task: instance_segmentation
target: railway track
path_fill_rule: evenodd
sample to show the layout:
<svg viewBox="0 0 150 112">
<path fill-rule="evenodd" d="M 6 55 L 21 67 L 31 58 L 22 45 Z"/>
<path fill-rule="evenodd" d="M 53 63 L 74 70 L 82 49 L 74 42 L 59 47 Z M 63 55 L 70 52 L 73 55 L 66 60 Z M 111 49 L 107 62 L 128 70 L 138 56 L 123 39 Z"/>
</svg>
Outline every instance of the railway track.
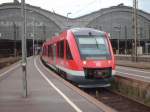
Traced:
<svg viewBox="0 0 150 112">
<path fill-rule="evenodd" d="M 150 107 L 145 106 L 145 105 L 132 100 L 127 97 L 124 96 L 120 94 L 118 94 L 108 89 L 103 88 L 97 89 L 82 89 L 78 87 L 81 90 L 93 97 L 99 101 L 110 107 L 119 112 L 150 112 Z M 74 83 L 69 81 L 71 84 L 77 87 L 77 84 Z M 58 74 L 56 71 L 55 73 L 58 75 Z M 61 78 L 60 74 L 59 75 Z"/>
<path fill-rule="evenodd" d="M 18 61 L 19 59 L 20 61 L 20 57 L 7 57 L 5 58 L 0 58 L 0 69 L 1 69 L 14 63 Z"/>
<path fill-rule="evenodd" d="M 103 88 L 97 89 L 84 89 L 78 88 L 81 90 L 98 100 L 108 106 L 119 112 L 150 112 L 150 107 L 148 107 L 143 104 L 141 104 L 126 97 L 120 94 L 115 93 L 112 91 L 108 89 Z M 61 77 L 61 75 L 57 72 L 53 70 L 52 70 L 49 66 L 45 65 L 59 76 Z M 77 85 L 71 82 L 69 82 L 73 85 L 77 87 Z"/>
<path fill-rule="evenodd" d="M 113 92 L 107 89 L 102 88 L 100 89 L 83 89 L 83 91 L 94 97 L 101 102 L 102 102 L 112 108 L 118 111 L 119 112 L 150 112 L 150 108 L 144 105 L 139 103 L 127 98 L 128 97 L 125 97 L 119 94 Z"/>
</svg>

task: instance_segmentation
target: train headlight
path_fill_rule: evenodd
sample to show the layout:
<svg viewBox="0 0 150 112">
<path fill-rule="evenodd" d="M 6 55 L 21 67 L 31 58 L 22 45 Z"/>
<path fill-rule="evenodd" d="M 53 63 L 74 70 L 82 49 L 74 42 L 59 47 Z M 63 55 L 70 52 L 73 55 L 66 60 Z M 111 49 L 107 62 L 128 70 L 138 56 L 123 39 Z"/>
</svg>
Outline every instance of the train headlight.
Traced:
<svg viewBox="0 0 150 112">
<path fill-rule="evenodd" d="M 83 61 L 83 63 L 85 66 L 87 62 L 85 61 Z"/>
</svg>

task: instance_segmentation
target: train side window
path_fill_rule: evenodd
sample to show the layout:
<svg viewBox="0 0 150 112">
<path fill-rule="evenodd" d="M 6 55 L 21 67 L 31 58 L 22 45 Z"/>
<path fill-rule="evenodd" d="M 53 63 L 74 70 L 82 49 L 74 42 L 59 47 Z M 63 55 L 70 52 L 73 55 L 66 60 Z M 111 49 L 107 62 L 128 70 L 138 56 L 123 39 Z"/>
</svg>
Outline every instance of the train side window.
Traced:
<svg viewBox="0 0 150 112">
<path fill-rule="evenodd" d="M 72 56 L 68 42 L 66 44 L 66 56 L 67 60 L 72 60 L 73 59 Z"/>
<path fill-rule="evenodd" d="M 48 57 L 52 57 L 52 45 L 49 45 L 48 48 Z"/>
<path fill-rule="evenodd" d="M 64 41 L 61 41 L 60 44 L 60 57 L 63 58 L 64 58 Z"/>
<path fill-rule="evenodd" d="M 58 41 L 58 57 L 63 58 L 64 58 L 64 41 L 60 41 L 59 43 Z"/>
<path fill-rule="evenodd" d="M 50 57 L 50 45 L 48 45 L 48 57 Z"/>
<path fill-rule="evenodd" d="M 45 45 L 45 56 L 48 54 L 46 53 L 47 51 L 47 47 Z"/>
<path fill-rule="evenodd" d="M 60 57 L 60 48 L 59 45 L 60 47 L 60 42 L 57 42 L 57 56 Z"/>
<path fill-rule="evenodd" d="M 53 58 L 53 52 L 52 45 L 50 45 L 51 50 L 50 53 L 50 57 Z"/>
</svg>

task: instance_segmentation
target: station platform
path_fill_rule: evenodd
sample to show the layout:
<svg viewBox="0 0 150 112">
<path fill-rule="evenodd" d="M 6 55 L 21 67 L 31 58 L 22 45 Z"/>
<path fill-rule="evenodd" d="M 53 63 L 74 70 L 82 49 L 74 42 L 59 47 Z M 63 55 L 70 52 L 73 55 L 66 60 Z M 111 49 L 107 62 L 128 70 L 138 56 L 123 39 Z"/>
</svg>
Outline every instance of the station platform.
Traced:
<svg viewBox="0 0 150 112">
<path fill-rule="evenodd" d="M 41 62 L 39 58 L 40 57 L 31 57 L 27 59 L 27 70 L 28 90 L 28 94 L 27 98 L 23 97 L 22 80 L 22 69 L 19 62 L 14 64 L 13 65 L 2 70 L 0 70 L 0 112 L 115 112 L 115 111 L 101 103 L 96 100 L 92 101 L 87 98 L 75 91 L 64 83 L 64 82 L 58 79 L 59 76 L 55 77 L 56 74 L 50 71 L 46 70 L 46 69 Z M 94 102 L 99 102 L 96 106 Z M 87 96 L 89 95 L 84 95 Z"/>
<path fill-rule="evenodd" d="M 135 68 L 144 69 L 150 69 L 150 55 L 141 55 L 137 57 L 137 62 L 135 62 L 133 57 L 130 55 L 115 55 L 116 60 L 116 64 L 119 66 L 123 66 Z"/>
<path fill-rule="evenodd" d="M 119 66 L 132 67 L 132 68 L 145 69 L 150 70 L 150 62 L 137 62 L 126 60 L 116 60 L 116 64 Z"/>
</svg>

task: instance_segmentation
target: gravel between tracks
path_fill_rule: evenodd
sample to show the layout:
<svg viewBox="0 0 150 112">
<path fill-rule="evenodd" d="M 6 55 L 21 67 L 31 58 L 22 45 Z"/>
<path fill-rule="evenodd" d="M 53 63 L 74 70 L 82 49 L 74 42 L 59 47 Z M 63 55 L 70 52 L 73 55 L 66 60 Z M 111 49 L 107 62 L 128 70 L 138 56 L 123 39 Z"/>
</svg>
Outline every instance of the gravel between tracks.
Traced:
<svg viewBox="0 0 150 112">
<path fill-rule="evenodd" d="M 96 89 L 86 89 L 88 90 L 83 90 L 94 97 L 105 104 L 118 111 L 119 112 L 150 112 L 150 108 L 141 104 L 138 103 L 127 98 L 114 93 L 105 89 L 98 89 L 98 91 L 97 89 L 98 93 L 96 97 Z"/>
</svg>

